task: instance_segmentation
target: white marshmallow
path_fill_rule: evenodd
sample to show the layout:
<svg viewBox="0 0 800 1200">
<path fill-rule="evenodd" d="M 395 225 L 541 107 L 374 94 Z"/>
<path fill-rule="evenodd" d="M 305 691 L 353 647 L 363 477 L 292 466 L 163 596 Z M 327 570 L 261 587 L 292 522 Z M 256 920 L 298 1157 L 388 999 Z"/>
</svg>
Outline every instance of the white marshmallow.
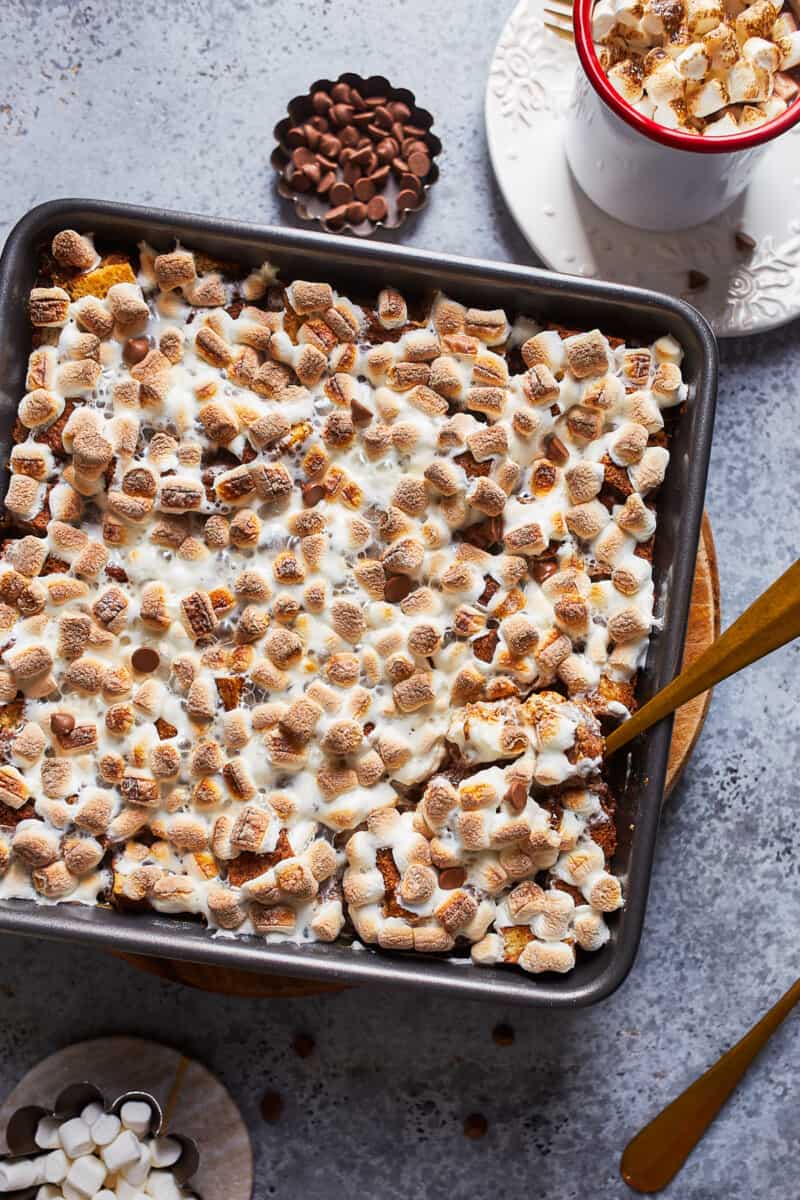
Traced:
<svg viewBox="0 0 800 1200">
<path fill-rule="evenodd" d="M 730 111 L 726 111 L 722 116 L 715 121 L 709 123 L 703 131 L 704 136 L 714 137 L 717 136 L 727 136 L 739 132 L 739 126 L 734 116 Z"/>
<path fill-rule="evenodd" d="M 149 1132 L 152 1119 L 152 1111 L 150 1105 L 143 1101 L 127 1101 L 122 1107 L 119 1115 L 124 1127 L 141 1136 Z"/>
<path fill-rule="evenodd" d="M 104 1114 L 99 1117 L 91 1127 L 91 1135 L 96 1145 L 102 1147 L 110 1144 L 118 1135 L 121 1129 L 121 1123 L 119 1119 L 116 1115 L 110 1113 Z"/>
<path fill-rule="evenodd" d="M 60 1122 L 53 1117 L 47 1116 L 40 1119 L 37 1126 L 34 1139 L 37 1146 L 43 1149 L 54 1149 L 60 1147 L 61 1143 L 59 1134 L 60 1126 Z"/>
<path fill-rule="evenodd" d="M 44 1159 L 44 1173 L 46 1181 L 54 1184 L 61 1183 L 67 1175 L 69 1165 L 69 1161 L 63 1150 L 57 1149 L 46 1155 Z"/>
<path fill-rule="evenodd" d="M 60 1128 L 60 1136 L 61 1146 L 69 1157 L 73 1159 L 90 1152 L 94 1148 L 94 1144 L 89 1127 L 79 1116 L 63 1123 Z"/>
<path fill-rule="evenodd" d="M 85 1200 L 84 1194 L 67 1181 L 65 1180 L 61 1186 L 61 1193 L 65 1200 Z"/>
<path fill-rule="evenodd" d="M 116 1200 L 116 1196 L 114 1192 L 108 1189 L 104 1188 L 96 1194 L 94 1200 Z"/>
<path fill-rule="evenodd" d="M 616 24 L 617 20 L 612 3 L 608 0 L 597 0 L 592 11 L 592 36 L 594 41 L 600 42 L 610 33 Z"/>
<path fill-rule="evenodd" d="M 90 1127 L 103 1115 L 104 1111 L 103 1107 L 99 1102 L 95 1101 L 86 1106 L 80 1114 L 81 1119 Z"/>
<path fill-rule="evenodd" d="M 685 107 L 682 101 L 675 101 L 656 106 L 652 119 L 667 128 L 674 129 L 686 128 Z"/>
<path fill-rule="evenodd" d="M 145 1195 L 138 1186 L 133 1185 L 129 1183 L 123 1178 L 119 1178 L 116 1184 L 116 1188 L 115 1192 L 116 1200 L 145 1200 Z"/>
<path fill-rule="evenodd" d="M 628 27 L 637 27 L 642 13 L 642 7 L 641 0 L 612 0 L 612 5 L 617 22 Z"/>
<path fill-rule="evenodd" d="M 777 45 L 781 58 L 780 66 L 782 70 L 788 70 L 796 66 L 800 65 L 800 31 L 797 31 L 787 36 L 780 38 Z"/>
<path fill-rule="evenodd" d="M 771 92 L 771 79 L 768 72 L 743 59 L 729 69 L 727 85 L 731 103 L 746 102 L 755 102 L 768 99 Z"/>
<path fill-rule="evenodd" d="M 105 1180 L 107 1172 L 106 1167 L 100 1159 L 93 1155 L 86 1155 L 76 1159 L 69 1168 L 67 1175 L 67 1182 L 85 1197 L 93 1197 L 101 1188 Z"/>
<path fill-rule="evenodd" d="M 36 1193 L 35 1200 L 62 1200 L 63 1194 L 60 1188 L 51 1184 L 45 1184 L 40 1187 Z"/>
<path fill-rule="evenodd" d="M 707 117 L 725 107 L 729 102 L 729 93 L 723 82 L 716 78 L 711 78 L 702 84 L 696 92 L 688 98 L 687 105 L 690 113 L 696 117 Z"/>
<path fill-rule="evenodd" d="M 633 103 L 632 107 L 638 112 L 650 119 L 654 119 L 654 115 L 656 110 L 656 104 L 648 97 L 644 95 L 641 99 Z"/>
<path fill-rule="evenodd" d="M 644 32 L 650 36 L 655 38 L 663 34 L 665 29 L 661 11 L 661 5 L 658 0 L 645 0 L 644 11 L 641 21 L 641 26 Z"/>
<path fill-rule="evenodd" d="M 675 61 L 676 68 L 683 78 L 695 81 L 702 81 L 710 68 L 710 61 L 702 43 L 695 42 L 682 51 Z"/>
<path fill-rule="evenodd" d="M 767 119 L 759 107 L 750 105 L 744 105 L 741 111 L 738 121 L 738 127 L 740 131 L 755 128 L 765 123 Z"/>
<path fill-rule="evenodd" d="M 34 1186 L 45 1182 L 44 1167 L 44 1160 L 40 1158 L 27 1158 L 29 1159 L 8 1160 L 0 1165 L 0 1191 L 7 1192 Z"/>
<path fill-rule="evenodd" d="M 150 1175 L 147 1186 L 149 1195 L 156 1200 L 181 1200 L 181 1192 L 171 1173 L 167 1171 L 153 1171 Z"/>
<path fill-rule="evenodd" d="M 117 1172 L 139 1160 L 139 1142 L 134 1133 L 129 1130 L 123 1130 L 111 1143 L 101 1148 L 101 1155 L 109 1171 Z"/>
<path fill-rule="evenodd" d="M 150 1171 L 151 1163 L 151 1152 L 147 1145 L 140 1143 L 139 1156 L 139 1160 L 124 1169 L 122 1173 L 127 1181 L 133 1185 L 141 1187 L 145 1182 Z"/>
<path fill-rule="evenodd" d="M 165 1136 L 153 1139 L 150 1145 L 151 1159 L 154 1167 L 159 1168 L 170 1167 L 178 1161 L 182 1153 L 181 1143 L 170 1137 Z"/>
<path fill-rule="evenodd" d="M 745 42 L 742 48 L 742 54 L 744 58 L 757 67 L 770 73 L 777 71 L 780 61 L 780 51 L 776 45 L 762 38 L 752 37 Z"/>
<path fill-rule="evenodd" d="M 773 41 L 778 41 L 783 37 L 789 36 L 798 29 L 798 23 L 794 16 L 789 12 L 783 12 L 774 24 L 770 35 Z"/>
</svg>

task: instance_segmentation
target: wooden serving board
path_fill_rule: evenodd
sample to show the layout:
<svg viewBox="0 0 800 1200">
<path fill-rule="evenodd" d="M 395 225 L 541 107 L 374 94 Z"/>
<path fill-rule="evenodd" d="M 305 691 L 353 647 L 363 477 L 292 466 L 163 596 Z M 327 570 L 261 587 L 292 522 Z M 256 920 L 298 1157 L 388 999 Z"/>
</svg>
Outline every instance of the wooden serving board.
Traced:
<svg viewBox="0 0 800 1200">
<path fill-rule="evenodd" d="M 342 990 L 341 985 L 327 984 L 319 981 L 259 975 L 248 972 L 182 961 L 172 961 L 133 955 L 120 955 L 129 963 L 151 974 L 204 990 L 231 995 L 250 996 L 293 997 Z M 690 664 L 720 635 L 720 603 L 718 569 L 715 546 L 708 516 L 704 512 L 684 653 L 684 665 Z M 711 692 L 706 692 L 678 710 L 675 717 L 664 795 L 665 800 L 675 786 L 699 738 L 711 699 Z"/>
</svg>

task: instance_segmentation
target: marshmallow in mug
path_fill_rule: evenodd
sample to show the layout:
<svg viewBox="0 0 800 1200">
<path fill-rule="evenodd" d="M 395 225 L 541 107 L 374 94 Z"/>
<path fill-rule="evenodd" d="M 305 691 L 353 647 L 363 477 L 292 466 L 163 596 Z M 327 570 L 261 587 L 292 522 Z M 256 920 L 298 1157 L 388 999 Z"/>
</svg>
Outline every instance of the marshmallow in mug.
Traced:
<svg viewBox="0 0 800 1200">
<path fill-rule="evenodd" d="M 674 0 L 668 5 L 659 0 L 597 0 L 592 12 L 592 34 L 599 61 L 615 89 L 637 111 L 668 128 L 710 136 L 728 135 L 751 129 L 783 113 L 800 95 L 800 0 L 789 0 L 783 9 L 771 0 L 758 0 L 746 7 L 735 0 Z"/>
</svg>

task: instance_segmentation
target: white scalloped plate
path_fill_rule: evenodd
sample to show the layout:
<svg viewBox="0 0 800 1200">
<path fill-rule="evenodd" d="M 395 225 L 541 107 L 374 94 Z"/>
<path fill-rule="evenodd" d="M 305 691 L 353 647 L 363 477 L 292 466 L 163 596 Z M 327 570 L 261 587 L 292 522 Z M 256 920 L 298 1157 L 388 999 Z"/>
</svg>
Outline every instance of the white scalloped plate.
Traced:
<svg viewBox="0 0 800 1200">
<path fill-rule="evenodd" d="M 485 99 L 485 116 L 490 156 L 500 189 L 523 234 L 546 266 L 556 271 L 651 288 L 687 298 L 707 317 L 719 337 L 747 334 L 773 329 L 800 315 L 800 125 L 771 144 L 746 195 L 715 220 L 692 230 L 666 234 L 635 230 L 616 221 L 595 208 L 573 181 L 563 151 L 564 117 L 571 102 L 577 58 L 573 45 L 544 29 L 542 11 L 545 0 L 520 0 L 502 31 L 490 68 Z M 703 291 L 688 292 L 688 270 L 699 270 L 710 278 Z M 756 249 L 744 253 L 735 246 L 734 232 L 743 231 L 756 240 Z"/>
</svg>

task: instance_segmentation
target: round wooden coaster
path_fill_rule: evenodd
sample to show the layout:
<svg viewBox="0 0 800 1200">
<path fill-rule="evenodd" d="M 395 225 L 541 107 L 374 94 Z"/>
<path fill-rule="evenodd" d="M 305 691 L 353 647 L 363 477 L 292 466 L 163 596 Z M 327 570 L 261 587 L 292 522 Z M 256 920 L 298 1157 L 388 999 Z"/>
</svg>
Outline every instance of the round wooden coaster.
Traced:
<svg viewBox="0 0 800 1200">
<path fill-rule="evenodd" d="M 34 1104 L 49 1108 L 66 1085 L 87 1081 L 100 1088 L 108 1104 L 127 1091 L 139 1090 L 151 1093 L 163 1108 L 165 1129 L 193 1138 L 198 1146 L 201 1164 L 189 1184 L 206 1200 L 251 1200 L 253 1192 L 253 1157 L 249 1134 L 237 1107 L 225 1087 L 207 1068 L 170 1047 L 144 1039 L 124 1037 L 109 1037 L 82 1042 L 66 1047 L 36 1064 L 15 1087 L 0 1108 L 0 1141 L 5 1151 L 5 1129 L 11 1115 L 20 1107 Z"/>
<path fill-rule="evenodd" d="M 232 995 L 249 996 L 293 997 L 342 990 L 341 985 L 326 984 L 318 981 L 258 975 L 246 972 L 181 961 L 169 961 L 130 955 L 121 955 L 131 964 L 152 974 L 204 990 Z M 684 653 L 684 664 L 692 663 L 719 635 L 720 627 L 719 581 L 715 546 L 708 516 L 704 513 Z M 665 799 L 674 787 L 698 739 L 710 704 L 711 692 L 706 692 L 678 710 L 675 717 L 664 795 Z"/>
</svg>

